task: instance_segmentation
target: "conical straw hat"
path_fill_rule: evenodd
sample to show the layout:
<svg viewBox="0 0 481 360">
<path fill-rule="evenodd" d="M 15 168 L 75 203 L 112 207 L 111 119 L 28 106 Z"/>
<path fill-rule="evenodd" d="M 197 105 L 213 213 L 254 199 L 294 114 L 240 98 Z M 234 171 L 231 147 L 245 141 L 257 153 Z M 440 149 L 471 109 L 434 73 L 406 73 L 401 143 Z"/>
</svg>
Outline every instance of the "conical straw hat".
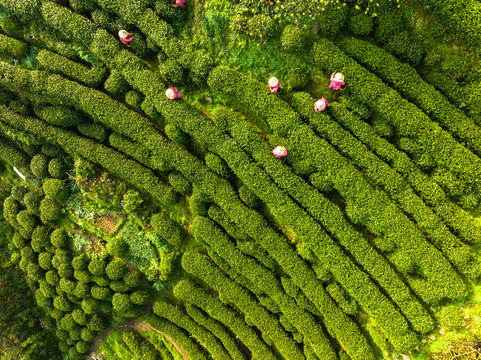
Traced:
<svg viewBox="0 0 481 360">
<path fill-rule="evenodd" d="M 167 89 L 166 94 L 166 95 L 169 99 L 173 99 L 175 98 L 175 94 L 174 92 L 171 88 Z"/>
<path fill-rule="evenodd" d="M 124 38 L 128 37 L 128 32 L 125 30 L 120 30 L 118 33 L 119 37 Z"/>
<path fill-rule="evenodd" d="M 344 80 L 344 75 L 341 73 L 336 73 L 335 76 L 335 80 L 339 82 L 345 81 Z"/>
<path fill-rule="evenodd" d="M 272 87 L 278 86 L 276 85 L 279 83 L 277 78 L 275 77 L 271 77 L 269 80 L 269 86 Z"/>
</svg>

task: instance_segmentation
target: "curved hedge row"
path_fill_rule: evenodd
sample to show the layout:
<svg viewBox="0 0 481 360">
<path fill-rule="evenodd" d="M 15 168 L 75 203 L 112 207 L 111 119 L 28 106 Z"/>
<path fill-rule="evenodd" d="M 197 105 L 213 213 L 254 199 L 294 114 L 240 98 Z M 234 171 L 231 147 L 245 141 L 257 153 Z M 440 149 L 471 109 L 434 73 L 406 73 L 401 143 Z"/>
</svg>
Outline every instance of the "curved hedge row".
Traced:
<svg viewBox="0 0 481 360">
<path fill-rule="evenodd" d="M 161 317 L 168 319 L 173 323 L 185 329 L 190 334 L 198 340 L 211 355 L 213 358 L 228 359 L 229 355 L 221 342 L 210 332 L 205 328 L 194 321 L 184 310 L 162 298 L 158 298 L 153 305 L 153 309 L 154 313 Z"/>
<path fill-rule="evenodd" d="M 481 273 L 481 266 L 475 259 L 474 253 L 470 255 L 471 249 L 454 236 L 431 210 L 414 192 L 404 181 L 402 177 L 385 163 L 367 149 L 367 147 L 331 119 L 329 115 L 312 111 L 312 104 L 315 100 L 307 93 L 298 93 L 293 96 L 292 102 L 295 109 L 308 120 L 313 127 L 363 170 L 369 177 L 389 194 L 400 206 L 406 213 L 411 215 L 430 238 L 437 248 L 441 250 L 444 256 L 452 262 L 460 272 L 472 278 L 477 278 Z M 348 116 L 354 116 L 337 103 L 332 103 L 329 107 L 329 113 L 336 119 Z M 341 234 L 349 234 L 344 229 Z"/>
<path fill-rule="evenodd" d="M 186 304 L 186 310 L 187 314 L 196 322 L 208 330 L 221 341 L 225 348 L 229 353 L 232 359 L 237 360 L 247 360 L 246 356 L 241 352 L 234 338 L 227 328 L 219 322 L 211 317 L 206 315 L 201 309 L 192 304 Z"/>
<path fill-rule="evenodd" d="M 231 329 L 246 346 L 251 350 L 252 354 L 260 359 L 269 359 L 273 360 L 277 358 L 268 346 L 254 330 L 246 324 L 244 320 L 233 310 L 224 305 L 219 299 L 215 298 L 205 290 L 197 286 L 189 280 L 182 280 L 174 286 L 174 295 L 183 301 L 191 303 L 202 309 L 212 317 Z"/>
<path fill-rule="evenodd" d="M 11 143 L 5 138 L 0 136 L 0 158 L 1 158 L 11 165 L 21 169 L 28 167 L 30 162 L 30 158 L 21 150 Z"/>
<path fill-rule="evenodd" d="M 204 241 L 228 263 L 234 269 L 248 278 L 253 284 L 264 292 L 278 304 L 281 311 L 287 318 L 312 346 L 320 357 L 324 359 L 335 359 L 335 355 L 326 336 L 317 322 L 310 314 L 298 308 L 294 301 L 282 291 L 282 286 L 278 281 L 274 273 L 264 267 L 238 250 L 228 237 L 215 226 L 212 221 L 201 217 L 196 217 L 193 224 L 194 232 L 197 239 Z M 322 309 L 326 326 L 332 329 L 343 344 L 347 344 L 347 340 L 357 335 L 351 334 L 352 326 L 347 317 L 332 306 L 332 309 L 326 308 Z M 336 313 L 336 321 L 339 326 L 329 322 L 330 318 L 329 313 Z"/>
<path fill-rule="evenodd" d="M 106 76 L 106 72 L 104 68 L 96 67 L 89 68 L 86 66 L 78 63 L 67 58 L 44 49 L 41 49 L 38 54 L 37 59 L 41 67 L 53 73 L 63 74 L 70 78 L 74 79 L 88 86 L 97 87 L 102 83 Z"/>
</svg>

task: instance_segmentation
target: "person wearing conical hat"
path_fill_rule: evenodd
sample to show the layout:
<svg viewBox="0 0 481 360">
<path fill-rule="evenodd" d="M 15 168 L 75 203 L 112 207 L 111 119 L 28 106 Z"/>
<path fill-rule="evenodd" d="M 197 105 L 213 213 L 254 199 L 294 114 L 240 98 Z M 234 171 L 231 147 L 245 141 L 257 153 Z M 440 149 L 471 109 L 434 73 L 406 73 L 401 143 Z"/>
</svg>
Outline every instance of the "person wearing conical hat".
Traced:
<svg viewBox="0 0 481 360">
<path fill-rule="evenodd" d="M 279 158 L 283 157 L 287 155 L 287 149 L 285 147 L 281 146 L 278 146 L 272 150 L 273 153 L 275 157 Z"/>
<path fill-rule="evenodd" d="M 174 7 L 185 7 L 186 0 L 175 0 Z"/>
<path fill-rule="evenodd" d="M 280 86 L 278 79 L 275 77 L 271 77 L 269 80 L 269 85 L 271 93 L 274 93 L 278 91 Z"/>
<path fill-rule="evenodd" d="M 130 47 L 132 45 L 128 44 L 133 40 L 133 38 L 130 33 L 129 33 L 125 30 L 120 30 L 118 33 L 120 41 L 124 44 Z"/>
<path fill-rule="evenodd" d="M 314 109 L 317 113 L 318 112 L 322 111 L 326 109 L 328 103 L 326 99 L 323 97 L 316 101 L 316 103 L 314 105 Z"/>
<path fill-rule="evenodd" d="M 334 90 L 343 90 L 345 89 L 345 85 L 344 76 L 342 73 L 333 73 L 331 76 L 330 80 L 331 82 L 329 86 L 329 89 Z"/>
<path fill-rule="evenodd" d="M 166 96 L 171 100 L 172 100 L 176 99 L 181 98 L 181 94 L 174 88 L 172 87 L 166 90 Z"/>
</svg>

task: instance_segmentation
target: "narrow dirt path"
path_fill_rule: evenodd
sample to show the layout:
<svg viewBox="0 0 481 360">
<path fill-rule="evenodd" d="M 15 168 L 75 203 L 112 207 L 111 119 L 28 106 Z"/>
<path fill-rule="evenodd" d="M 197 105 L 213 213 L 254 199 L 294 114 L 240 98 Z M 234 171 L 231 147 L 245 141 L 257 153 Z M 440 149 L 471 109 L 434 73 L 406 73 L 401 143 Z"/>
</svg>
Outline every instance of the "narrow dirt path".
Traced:
<svg viewBox="0 0 481 360">
<path fill-rule="evenodd" d="M 117 326 L 113 326 L 107 329 L 98 337 L 94 343 L 93 347 L 88 359 L 97 359 L 97 352 L 101 342 L 104 339 L 113 331 L 120 329 L 129 328 L 136 330 L 154 331 L 163 336 L 172 344 L 182 357 L 185 360 L 189 360 L 189 358 L 180 346 L 171 338 L 168 335 L 153 327 L 148 323 L 144 321 L 139 321 L 135 319 L 131 319 L 124 324 Z"/>
<path fill-rule="evenodd" d="M 134 324 L 134 328 L 136 329 L 150 331 L 154 331 L 163 336 L 170 342 L 172 343 L 176 350 L 177 350 L 184 360 L 189 360 L 189 358 L 187 355 L 179 345 L 171 338 L 168 335 L 153 327 L 148 323 L 144 321 L 140 321 L 135 320 Z"/>
</svg>

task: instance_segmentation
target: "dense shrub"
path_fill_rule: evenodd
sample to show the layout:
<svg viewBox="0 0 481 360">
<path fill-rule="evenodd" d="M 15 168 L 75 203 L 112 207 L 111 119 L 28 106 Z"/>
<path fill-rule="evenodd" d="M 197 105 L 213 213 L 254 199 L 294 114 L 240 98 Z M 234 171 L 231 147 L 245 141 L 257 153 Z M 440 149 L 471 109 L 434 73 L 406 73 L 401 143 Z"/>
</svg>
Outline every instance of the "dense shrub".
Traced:
<svg viewBox="0 0 481 360">
<path fill-rule="evenodd" d="M 109 289 L 111 288 L 99 286 L 94 285 L 91 289 L 91 294 L 94 299 L 101 300 L 107 300 L 111 294 L 113 292 Z"/>
<path fill-rule="evenodd" d="M 239 196 L 242 201 L 248 206 L 252 208 L 257 208 L 260 204 L 260 200 L 258 196 L 250 189 L 245 185 L 242 185 L 239 189 Z"/>
<path fill-rule="evenodd" d="M 158 69 L 160 74 L 174 84 L 182 84 L 185 78 L 184 69 L 175 59 L 169 59 L 160 63 Z"/>
<path fill-rule="evenodd" d="M 84 327 L 81 331 L 81 336 L 82 340 L 87 341 L 85 342 L 90 342 L 95 340 L 97 336 L 96 332 L 95 332 L 91 330 L 87 327 Z"/>
<path fill-rule="evenodd" d="M 32 233 L 31 244 L 32 248 L 37 252 L 39 253 L 43 251 L 49 244 L 50 229 L 48 227 L 44 226 L 37 226 Z"/>
<path fill-rule="evenodd" d="M 52 267 L 52 259 L 53 255 L 52 254 L 47 252 L 42 252 L 44 253 L 39 254 L 38 261 L 40 266 L 45 270 L 50 270 Z"/>
<path fill-rule="evenodd" d="M 78 341 L 76 345 L 76 350 L 81 354 L 85 354 L 90 351 L 91 347 L 92 347 L 91 344 L 88 343 L 84 341 Z"/>
<path fill-rule="evenodd" d="M 94 314 L 90 319 L 88 326 L 88 328 L 94 331 L 100 331 L 104 330 L 105 324 L 105 322 L 103 318 L 96 314 Z"/>
<path fill-rule="evenodd" d="M 122 278 L 126 273 L 128 269 L 127 269 L 126 265 L 120 260 L 116 259 L 112 261 L 106 266 L 105 271 L 106 275 L 112 280 L 118 280 Z"/>
<path fill-rule="evenodd" d="M 79 158 L 76 158 L 74 163 L 75 171 L 76 176 L 80 178 L 78 179 L 83 179 L 89 176 L 93 176 L 95 174 L 95 170 L 93 164 L 87 160 L 81 157 L 77 157 Z"/>
<path fill-rule="evenodd" d="M 462 329 L 463 322 L 464 322 L 462 310 L 456 305 L 448 305 L 443 307 L 440 311 L 438 316 L 439 320 L 441 326 L 447 330 L 458 330 Z"/>
<path fill-rule="evenodd" d="M 256 39 L 265 40 L 269 38 L 273 33 L 275 24 L 273 19 L 267 15 L 263 14 L 257 14 L 247 19 L 247 34 L 252 37 Z"/>
<path fill-rule="evenodd" d="M 33 157 L 30 163 L 30 168 L 33 174 L 40 179 L 42 179 L 48 177 L 48 162 L 49 160 L 47 156 L 43 154 L 38 154 Z"/>
<path fill-rule="evenodd" d="M 3 204 L 3 215 L 5 218 L 13 227 L 18 228 L 19 224 L 16 218 L 21 209 L 21 207 L 20 203 L 11 196 L 6 198 Z"/>
<path fill-rule="evenodd" d="M 281 43 L 282 47 L 286 52 L 291 53 L 297 53 L 303 50 L 305 40 L 304 35 L 301 29 L 294 25 L 290 24 L 285 27 L 281 36 Z"/>
<path fill-rule="evenodd" d="M 296 70 L 289 73 L 287 79 L 288 88 L 291 89 L 301 89 L 305 87 L 309 81 L 309 77 L 307 73 L 303 70 Z"/>
<path fill-rule="evenodd" d="M 61 278 L 59 284 L 61 289 L 67 294 L 74 294 L 75 288 L 76 288 L 76 284 L 72 281 L 64 278 Z"/>
<path fill-rule="evenodd" d="M 92 276 L 88 270 L 75 270 L 74 273 L 74 278 L 81 282 L 85 282 L 86 283 L 92 281 Z"/>
<path fill-rule="evenodd" d="M 230 176 L 230 171 L 228 167 L 225 163 L 219 156 L 212 153 L 207 153 L 205 157 L 205 162 L 207 167 L 220 176 L 227 178 Z"/>
<path fill-rule="evenodd" d="M 104 85 L 105 90 L 117 96 L 123 96 L 129 89 L 129 85 L 123 76 L 120 72 L 116 70 L 112 70 L 111 74 L 109 76 L 105 82 Z"/>
<path fill-rule="evenodd" d="M 24 100 L 12 100 L 9 105 L 11 109 L 18 113 L 22 115 L 27 116 L 31 113 L 31 107 L 30 103 Z"/>
<path fill-rule="evenodd" d="M 132 310 L 133 305 L 130 299 L 128 294 L 122 293 L 115 293 L 112 298 L 112 303 L 114 310 L 120 313 L 128 312 Z"/>
<path fill-rule="evenodd" d="M 89 262 L 88 257 L 83 253 L 74 257 L 71 264 L 74 269 L 77 270 L 83 270 L 87 269 Z"/>
<path fill-rule="evenodd" d="M 349 17 L 347 23 L 347 29 L 355 35 L 368 35 L 372 32 L 374 23 L 372 16 L 368 16 L 362 12 L 352 9 Z"/>
<path fill-rule="evenodd" d="M 99 260 L 92 260 L 88 266 L 88 269 L 92 275 L 96 276 L 100 276 L 105 275 L 105 270 L 106 264 L 104 260 L 103 260 L 97 259 Z"/>
<path fill-rule="evenodd" d="M 48 123 L 58 126 L 64 127 L 68 127 L 76 125 L 84 121 L 84 118 L 81 113 L 72 109 L 62 106 L 44 106 L 40 107 L 36 107 L 34 108 L 36 115 Z"/>
<path fill-rule="evenodd" d="M 132 91 L 128 91 L 125 95 L 125 100 L 127 104 L 137 109 L 140 109 L 140 106 L 143 100 L 143 95 L 138 92 L 134 90 L 130 90 Z"/>
<path fill-rule="evenodd" d="M 20 250 L 21 249 L 27 245 L 27 241 L 25 237 L 21 235 L 22 234 L 18 231 L 15 231 L 15 232 L 12 239 L 13 244 L 16 248 Z"/>
<path fill-rule="evenodd" d="M 64 182 L 61 180 L 53 178 L 49 178 L 44 181 L 42 187 L 45 194 L 48 198 L 55 200 L 62 201 L 66 201 L 69 195 L 69 190 Z"/>
<path fill-rule="evenodd" d="M 129 246 L 127 242 L 123 239 L 119 237 L 116 237 L 108 241 L 106 248 L 107 252 L 111 255 L 119 257 L 123 257 L 127 255 L 129 250 Z"/>
<path fill-rule="evenodd" d="M 55 287 L 51 286 L 46 280 L 40 280 L 39 283 L 39 287 L 42 292 L 44 296 L 50 298 L 56 296 Z"/>
<path fill-rule="evenodd" d="M 24 196 L 23 201 L 28 210 L 35 214 L 39 215 L 40 213 L 39 208 L 40 210 L 40 203 L 43 198 L 44 197 L 40 194 L 34 191 L 30 191 Z"/>
<path fill-rule="evenodd" d="M 140 205 L 143 201 L 142 197 L 141 196 L 137 191 L 129 189 L 123 196 L 123 206 L 126 212 L 129 213 L 136 213 Z"/>
<path fill-rule="evenodd" d="M 21 233 L 25 238 L 29 238 L 32 234 L 37 224 L 37 217 L 29 212 L 28 210 L 20 210 L 15 218 L 20 226 L 19 230 Z"/>
<path fill-rule="evenodd" d="M 32 279 L 38 281 L 44 277 L 44 273 L 42 269 L 38 264 L 34 263 L 28 263 L 27 270 L 28 276 Z"/>
<path fill-rule="evenodd" d="M 101 286 L 109 286 L 109 285 L 111 281 L 107 276 L 93 276 L 92 280 L 98 285 Z"/>
<path fill-rule="evenodd" d="M 62 208 L 53 200 L 48 198 L 44 198 L 46 199 L 41 200 L 40 207 L 40 219 L 45 223 L 53 223 L 61 219 L 63 215 L 62 212 Z"/>
<path fill-rule="evenodd" d="M 69 239 L 67 233 L 62 229 L 57 229 L 52 232 L 50 236 L 50 240 L 53 246 L 60 249 L 66 247 L 68 243 Z"/>
<path fill-rule="evenodd" d="M 89 123 L 82 123 L 77 125 L 77 129 L 84 135 L 91 138 L 95 139 L 101 142 L 104 142 L 108 137 L 108 131 L 106 128 L 99 124 Z"/>
<path fill-rule="evenodd" d="M 2 34 L 0 34 L 0 52 L 10 55 L 18 59 L 22 58 L 26 54 L 28 50 L 28 46 L 20 41 Z"/>
<path fill-rule="evenodd" d="M 45 274 L 45 278 L 47 282 L 47 283 L 53 286 L 57 286 L 60 280 L 60 276 L 59 276 L 57 271 L 55 270 L 50 270 Z"/>
<path fill-rule="evenodd" d="M 181 130 L 179 128 L 172 124 L 167 124 L 165 127 L 165 131 L 168 137 L 173 141 L 179 144 L 186 144 L 190 141 L 188 135 Z"/>
<path fill-rule="evenodd" d="M 72 304 L 66 297 L 62 295 L 59 295 L 55 297 L 53 301 L 53 305 L 55 308 L 65 312 L 67 312 L 71 311 L 72 307 Z"/>
</svg>

